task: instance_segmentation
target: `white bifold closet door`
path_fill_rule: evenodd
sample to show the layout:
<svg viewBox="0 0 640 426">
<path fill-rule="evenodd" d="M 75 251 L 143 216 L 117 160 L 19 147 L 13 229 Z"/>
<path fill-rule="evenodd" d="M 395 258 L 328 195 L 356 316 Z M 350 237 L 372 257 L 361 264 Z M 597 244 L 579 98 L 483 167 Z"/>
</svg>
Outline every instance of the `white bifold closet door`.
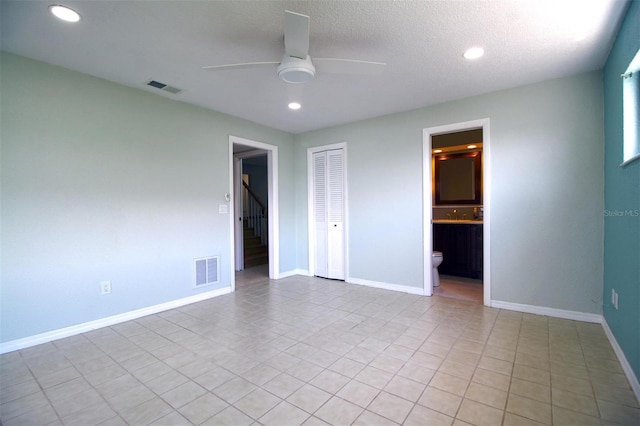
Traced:
<svg viewBox="0 0 640 426">
<path fill-rule="evenodd" d="M 313 153 L 313 173 L 315 232 L 316 245 L 315 250 L 315 275 L 322 277 L 345 280 L 344 239 L 344 160 L 343 149 L 336 149 Z"/>
</svg>

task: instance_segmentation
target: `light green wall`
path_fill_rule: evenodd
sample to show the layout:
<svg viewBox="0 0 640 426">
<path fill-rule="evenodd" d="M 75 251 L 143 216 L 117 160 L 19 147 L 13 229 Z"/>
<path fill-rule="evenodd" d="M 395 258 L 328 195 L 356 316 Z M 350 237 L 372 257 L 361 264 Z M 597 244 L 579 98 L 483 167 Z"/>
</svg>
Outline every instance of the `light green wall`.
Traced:
<svg viewBox="0 0 640 426">
<path fill-rule="evenodd" d="M 420 288 L 423 284 L 422 199 L 422 128 L 489 117 L 492 191 L 491 237 L 493 299 L 583 312 L 600 313 L 603 267 L 603 133 L 601 72 L 594 72 L 294 136 L 256 124 L 10 54 L 3 54 L 1 79 L 2 243 L 2 342 L 12 340 L 197 294 L 192 287 L 192 259 L 209 255 L 222 255 L 222 286 L 230 283 L 229 217 L 216 213 L 229 187 L 228 134 L 279 146 L 280 272 L 307 269 L 307 192 L 306 148 L 338 142 L 347 142 L 350 231 L 350 278 Z M 113 294 L 99 296 L 99 281 L 112 280 Z"/>
<path fill-rule="evenodd" d="M 306 148 L 345 141 L 348 149 L 349 233 L 350 246 L 349 273 L 352 278 L 413 287 L 423 287 L 422 196 L 422 129 L 484 118 L 490 118 L 491 204 L 491 261 L 492 299 L 502 301 L 590 313 L 600 313 L 603 267 L 603 117 L 601 72 L 594 72 L 498 92 L 417 110 L 307 133 L 296 136 L 296 191 L 299 268 L 308 268 L 307 229 Z"/>
<path fill-rule="evenodd" d="M 2 53 L 1 67 L 1 236 L 2 254 L 1 277 L 1 341 L 5 342 L 197 294 L 217 287 L 193 288 L 193 258 L 221 255 L 221 283 L 218 287 L 230 286 L 230 216 L 218 214 L 218 205 L 225 203 L 224 194 L 229 192 L 229 134 L 279 146 L 280 272 L 290 271 L 296 268 L 295 245 L 293 174 L 293 136 L 260 125 L 14 55 Z M 99 281 L 112 280 L 112 294 L 100 296 Z"/>
</svg>

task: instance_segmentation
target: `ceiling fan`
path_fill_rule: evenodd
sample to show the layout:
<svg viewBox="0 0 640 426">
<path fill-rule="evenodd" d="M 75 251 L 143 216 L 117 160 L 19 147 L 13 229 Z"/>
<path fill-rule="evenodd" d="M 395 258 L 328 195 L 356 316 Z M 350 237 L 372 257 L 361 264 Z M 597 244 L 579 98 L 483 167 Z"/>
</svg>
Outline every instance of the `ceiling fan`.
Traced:
<svg viewBox="0 0 640 426">
<path fill-rule="evenodd" d="M 316 67 L 321 72 L 344 74 L 373 75 L 382 72 L 387 63 L 348 59 L 326 58 L 314 58 L 313 63 L 308 53 L 309 47 L 309 36 L 310 20 L 309 16 L 285 10 L 284 35 L 285 54 L 280 62 L 255 62 L 207 66 L 202 68 L 209 70 L 230 70 L 261 67 L 272 67 L 277 66 L 277 74 L 284 81 L 288 83 L 305 83 L 313 79 L 316 73 Z"/>
</svg>

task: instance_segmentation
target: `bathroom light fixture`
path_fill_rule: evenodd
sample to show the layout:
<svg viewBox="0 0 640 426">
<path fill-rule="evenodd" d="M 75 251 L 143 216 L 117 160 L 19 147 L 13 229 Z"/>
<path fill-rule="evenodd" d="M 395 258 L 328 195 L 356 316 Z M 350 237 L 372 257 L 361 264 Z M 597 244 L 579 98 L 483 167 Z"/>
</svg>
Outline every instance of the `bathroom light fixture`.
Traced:
<svg viewBox="0 0 640 426">
<path fill-rule="evenodd" d="M 301 104 L 297 102 L 292 102 L 288 104 L 289 109 L 296 110 L 297 110 L 301 108 Z"/>
<path fill-rule="evenodd" d="M 59 19 L 68 22 L 74 23 L 80 21 L 81 17 L 77 12 L 72 9 L 62 5 L 50 5 L 49 8 L 50 12 Z"/>
<path fill-rule="evenodd" d="M 477 148 L 477 145 L 468 145 L 467 147 L 468 149 L 472 149 Z"/>
<path fill-rule="evenodd" d="M 480 47 L 474 47 L 469 49 L 464 52 L 463 56 L 465 59 L 472 60 L 477 59 L 484 55 L 484 49 Z"/>
</svg>

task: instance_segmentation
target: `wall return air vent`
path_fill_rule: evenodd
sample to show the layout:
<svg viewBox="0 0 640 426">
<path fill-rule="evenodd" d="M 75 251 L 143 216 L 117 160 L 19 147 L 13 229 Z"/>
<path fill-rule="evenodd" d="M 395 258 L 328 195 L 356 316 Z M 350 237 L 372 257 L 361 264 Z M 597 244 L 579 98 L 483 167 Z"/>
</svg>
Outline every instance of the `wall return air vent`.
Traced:
<svg viewBox="0 0 640 426">
<path fill-rule="evenodd" d="M 146 84 L 149 86 L 174 94 L 178 94 L 183 90 L 158 81 L 156 80 L 149 80 Z"/>
<path fill-rule="evenodd" d="M 195 287 L 199 286 L 215 284 L 219 283 L 220 268 L 219 261 L 219 255 L 214 257 L 202 258 L 194 260 L 195 272 Z"/>
</svg>

